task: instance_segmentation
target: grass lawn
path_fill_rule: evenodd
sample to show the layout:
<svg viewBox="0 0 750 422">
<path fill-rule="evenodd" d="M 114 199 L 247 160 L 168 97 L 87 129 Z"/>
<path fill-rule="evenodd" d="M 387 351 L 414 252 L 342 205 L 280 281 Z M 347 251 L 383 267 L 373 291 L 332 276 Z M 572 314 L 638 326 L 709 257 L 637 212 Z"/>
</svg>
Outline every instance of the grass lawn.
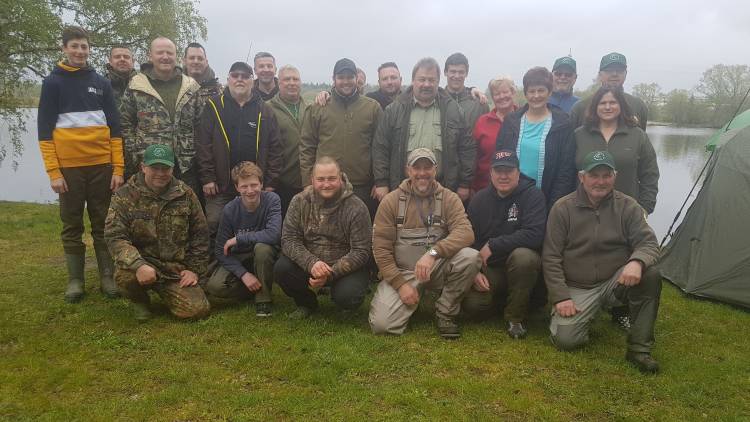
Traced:
<svg viewBox="0 0 750 422">
<path fill-rule="evenodd" d="M 429 313 L 421 312 L 412 321 L 409 331 L 401 337 L 372 336 L 367 325 L 367 306 L 348 316 L 337 312 L 327 297 L 321 300 L 321 312 L 306 322 L 289 321 L 286 316 L 294 307 L 278 288 L 274 289 L 275 316 L 259 320 L 247 305 L 224 306 L 200 322 L 178 322 L 161 306 L 151 323 L 135 323 L 125 300 L 106 300 L 99 294 L 93 257 L 87 264 L 87 297 L 77 306 L 63 303 L 66 276 L 59 237 L 60 226 L 57 206 L 0 202 L 0 419 L 15 420 L 407 420 L 750 420 L 750 313 L 724 305 L 690 299 L 665 283 L 658 322 L 656 355 L 663 369 L 657 376 L 644 376 L 624 361 L 624 336 L 602 315 L 593 326 L 592 345 L 573 353 L 558 352 L 550 345 L 543 316 L 532 321 L 528 339 L 513 342 L 505 335 L 499 318 L 489 323 L 465 323 L 461 340 L 444 342 L 437 336 Z"/>
</svg>

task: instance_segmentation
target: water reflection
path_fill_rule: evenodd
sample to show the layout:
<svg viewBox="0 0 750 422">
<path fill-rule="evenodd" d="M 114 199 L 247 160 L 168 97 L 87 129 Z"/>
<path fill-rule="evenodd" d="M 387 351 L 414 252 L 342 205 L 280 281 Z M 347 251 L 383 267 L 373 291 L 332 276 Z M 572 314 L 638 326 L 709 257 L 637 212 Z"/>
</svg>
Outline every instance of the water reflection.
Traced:
<svg viewBox="0 0 750 422">
<path fill-rule="evenodd" d="M 647 131 L 656 151 L 661 175 L 656 209 L 649 221 L 660 238 L 665 234 L 677 211 L 699 174 L 708 156 L 705 147 L 706 139 L 714 133 L 714 129 L 677 128 L 661 126 L 650 126 Z M 43 165 L 37 142 L 36 119 L 36 109 L 29 111 L 28 132 L 23 136 L 24 152 L 19 162 L 18 168 L 14 171 L 10 161 L 6 159 L 0 166 L 0 200 L 48 203 L 57 201 L 57 195 L 52 192 Z M 3 139 L 8 133 L 3 129 Z"/>
</svg>

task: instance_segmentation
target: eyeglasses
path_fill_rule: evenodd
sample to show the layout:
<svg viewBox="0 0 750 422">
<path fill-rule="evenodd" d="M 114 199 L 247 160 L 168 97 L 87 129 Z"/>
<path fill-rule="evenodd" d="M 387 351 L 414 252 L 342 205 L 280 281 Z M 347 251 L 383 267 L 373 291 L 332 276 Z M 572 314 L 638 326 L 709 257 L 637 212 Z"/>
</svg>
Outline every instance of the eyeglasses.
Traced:
<svg viewBox="0 0 750 422">
<path fill-rule="evenodd" d="M 248 73 L 240 72 L 232 72 L 228 75 L 233 79 L 238 79 L 247 80 L 252 78 L 252 75 Z"/>
</svg>

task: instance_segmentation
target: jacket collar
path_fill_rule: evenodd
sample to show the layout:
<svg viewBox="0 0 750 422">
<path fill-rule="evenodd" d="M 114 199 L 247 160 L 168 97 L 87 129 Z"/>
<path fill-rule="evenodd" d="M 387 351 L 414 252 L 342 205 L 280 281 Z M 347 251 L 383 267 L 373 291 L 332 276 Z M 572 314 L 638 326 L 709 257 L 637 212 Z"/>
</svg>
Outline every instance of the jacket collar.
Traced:
<svg viewBox="0 0 750 422">
<path fill-rule="evenodd" d="M 128 89 L 142 92 L 156 98 L 163 104 L 164 102 L 160 95 L 158 93 L 153 87 L 148 76 L 141 72 L 134 75 L 129 84 Z M 197 82 L 192 78 L 186 75 L 181 75 L 182 79 L 181 86 L 177 96 L 177 104 L 180 105 L 183 101 L 183 97 L 196 91 L 199 89 Z"/>
<path fill-rule="evenodd" d="M 169 201 L 185 195 L 186 193 L 182 183 L 173 176 L 168 187 L 163 193 L 159 194 L 150 189 L 146 184 L 144 173 L 140 171 L 129 179 L 128 184 L 144 196 L 156 199 L 157 198 Z"/>
<path fill-rule="evenodd" d="M 605 196 L 599 204 L 599 206 L 595 208 L 589 199 L 587 194 L 582 184 L 579 184 L 575 196 L 575 206 L 580 207 L 594 209 L 599 209 L 610 202 L 614 196 L 615 192 L 614 188 L 607 196 Z"/>
<path fill-rule="evenodd" d="M 347 106 L 352 104 L 358 100 L 360 96 L 357 89 L 355 89 L 353 94 L 349 96 L 345 97 L 341 95 L 337 92 L 335 88 L 332 88 L 331 93 L 333 99 Z"/>
</svg>

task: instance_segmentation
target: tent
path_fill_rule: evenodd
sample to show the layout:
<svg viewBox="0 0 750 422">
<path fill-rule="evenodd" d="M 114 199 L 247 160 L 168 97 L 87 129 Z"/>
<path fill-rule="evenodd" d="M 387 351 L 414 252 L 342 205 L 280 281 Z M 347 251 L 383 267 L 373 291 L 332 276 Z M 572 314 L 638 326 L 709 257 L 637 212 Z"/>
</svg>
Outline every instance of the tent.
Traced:
<svg viewBox="0 0 750 422">
<path fill-rule="evenodd" d="M 744 127 L 724 128 L 709 140 L 708 148 L 714 150 L 707 165 L 707 173 L 702 187 L 670 241 L 663 249 L 660 264 L 663 276 L 689 294 L 750 308 L 750 111 L 736 117 L 746 116 L 747 122 Z"/>
</svg>

